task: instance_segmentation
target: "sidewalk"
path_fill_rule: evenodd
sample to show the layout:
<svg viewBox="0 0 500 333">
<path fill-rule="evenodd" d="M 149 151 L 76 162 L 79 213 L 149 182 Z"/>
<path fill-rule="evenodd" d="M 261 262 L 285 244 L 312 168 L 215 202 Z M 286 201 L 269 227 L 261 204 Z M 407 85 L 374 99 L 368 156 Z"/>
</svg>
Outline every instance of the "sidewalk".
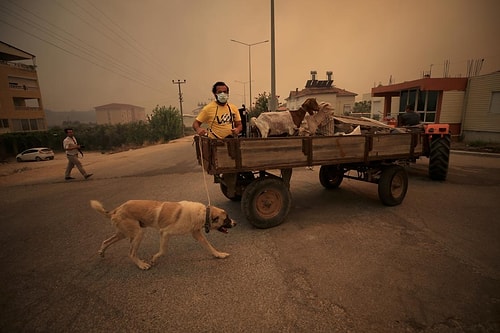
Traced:
<svg viewBox="0 0 500 333">
<path fill-rule="evenodd" d="M 456 154 L 468 154 L 481 156 L 500 157 L 500 145 L 495 144 L 484 146 L 478 147 L 474 146 L 470 146 L 462 142 L 452 142 L 450 152 Z"/>
</svg>

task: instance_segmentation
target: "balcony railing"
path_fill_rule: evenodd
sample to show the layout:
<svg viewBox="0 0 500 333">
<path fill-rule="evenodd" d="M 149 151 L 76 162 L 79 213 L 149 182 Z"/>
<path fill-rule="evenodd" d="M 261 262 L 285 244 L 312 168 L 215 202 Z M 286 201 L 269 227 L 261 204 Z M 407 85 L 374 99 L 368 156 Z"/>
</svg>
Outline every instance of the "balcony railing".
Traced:
<svg viewBox="0 0 500 333">
<path fill-rule="evenodd" d="M 17 84 L 9 83 L 9 88 L 12 89 L 21 90 L 30 91 L 34 91 L 39 90 L 39 88 L 35 86 L 31 86 L 21 85 Z"/>
<path fill-rule="evenodd" d="M 39 107 L 20 106 L 16 106 L 14 107 L 16 111 L 40 111 L 43 110 Z"/>
<path fill-rule="evenodd" d="M 20 63 L 8 62 L 9 61 L 0 60 L 0 64 L 3 64 L 8 66 L 25 70 L 30 71 L 36 71 L 36 66 L 32 65 L 28 65 Z"/>
</svg>

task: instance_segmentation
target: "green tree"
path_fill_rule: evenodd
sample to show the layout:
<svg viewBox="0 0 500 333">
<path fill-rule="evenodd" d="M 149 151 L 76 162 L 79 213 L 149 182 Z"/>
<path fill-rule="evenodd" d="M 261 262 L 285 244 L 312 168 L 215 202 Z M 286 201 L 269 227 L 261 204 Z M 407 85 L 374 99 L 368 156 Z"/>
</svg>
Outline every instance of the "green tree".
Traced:
<svg viewBox="0 0 500 333">
<path fill-rule="evenodd" d="M 359 102 L 355 102 L 354 106 L 353 107 L 353 113 L 370 113 L 371 111 L 371 101 L 363 101 Z"/>
<path fill-rule="evenodd" d="M 168 141 L 177 138 L 181 137 L 183 130 L 183 124 L 180 113 L 177 109 L 171 106 L 167 107 L 163 106 L 161 107 L 157 105 L 152 111 L 152 115 L 148 116 L 148 122 L 150 126 L 151 136 L 150 136 L 153 141 L 161 141 L 159 140 Z"/>
<path fill-rule="evenodd" d="M 249 117 L 257 117 L 263 112 L 267 112 L 269 107 L 269 102 L 271 94 L 266 92 L 262 92 L 264 93 L 260 93 L 256 99 L 254 109 L 250 112 L 249 113 Z"/>
</svg>

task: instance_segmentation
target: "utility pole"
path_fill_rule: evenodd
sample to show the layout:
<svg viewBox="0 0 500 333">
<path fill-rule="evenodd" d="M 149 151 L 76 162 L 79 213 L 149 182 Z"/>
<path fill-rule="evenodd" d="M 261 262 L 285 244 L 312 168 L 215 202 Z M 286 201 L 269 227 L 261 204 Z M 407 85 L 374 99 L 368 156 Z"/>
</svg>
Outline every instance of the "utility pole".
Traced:
<svg viewBox="0 0 500 333">
<path fill-rule="evenodd" d="M 278 106 L 276 95 L 276 79 L 275 70 L 276 72 L 275 65 L 275 33 L 274 10 L 274 0 L 271 0 L 271 93 L 269 107 L 269 111 L 276 111 Z"/>
<path fill-rule="evenodd" d="M 182 105 L 183 99 L 181 89 L 181 84 L 187 83 L 186 82 L 186 80 L 180 81 L 182 80 L 176 80 L 178 81 L 172 80 L 172 83 L 178 85 L 179 99 L 180 106 L 181 120 L 181 132 L 183 137 L 184 135 L 184 129 L 183 110 Z"/>
</svg>

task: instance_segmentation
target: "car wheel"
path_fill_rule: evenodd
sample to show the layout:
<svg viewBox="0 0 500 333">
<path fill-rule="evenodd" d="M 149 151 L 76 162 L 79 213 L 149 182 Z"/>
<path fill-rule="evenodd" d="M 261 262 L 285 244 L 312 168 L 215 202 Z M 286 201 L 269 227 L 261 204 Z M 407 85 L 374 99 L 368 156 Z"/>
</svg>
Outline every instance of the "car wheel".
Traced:
<svg viewBox="0 0 500 333">
<path fill-rule="evenodd" d="M 42 160 L 39 156 L 36 156 L 35 160 L 38 162 Z"/>
<path fill-rule="evenodd" d="M 17 162 L 22 162 L 22 159 L 19 157 L 16 158 Z"/>
</svg>

